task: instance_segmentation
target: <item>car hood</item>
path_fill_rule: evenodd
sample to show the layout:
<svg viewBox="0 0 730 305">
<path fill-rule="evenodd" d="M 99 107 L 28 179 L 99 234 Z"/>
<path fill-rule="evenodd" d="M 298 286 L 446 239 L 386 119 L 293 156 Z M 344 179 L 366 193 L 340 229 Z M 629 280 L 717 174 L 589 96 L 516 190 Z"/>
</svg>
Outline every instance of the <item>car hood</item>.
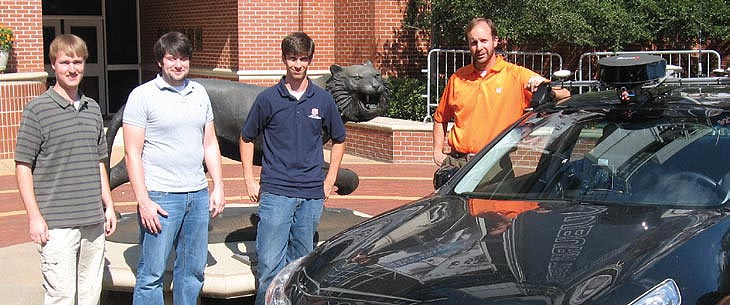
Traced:
<svg viewBox="0 0 730 305">
<path fill-rule="evenodd" d="M 456 196 L 435 196 L 397 209 L 354 227 L 328 241 L 311 254 L 295 277 L 302 292 L 312 297 L 374 303 L 402 304 L 419 303 L 482 303 L 488 299 L 494 304 L 510 304 L 519 299 L 521 304 L 556 304 L 565 303 L 578 304 L 602 294 L 623 278 L 636 277 L 686 242 L 700 234 L 718 220 L 721 213 L 715 210 L 686 210 L 657 207 L 613 206 L 563 202 L 531 202 L 467 199 Z"/>
</svg>

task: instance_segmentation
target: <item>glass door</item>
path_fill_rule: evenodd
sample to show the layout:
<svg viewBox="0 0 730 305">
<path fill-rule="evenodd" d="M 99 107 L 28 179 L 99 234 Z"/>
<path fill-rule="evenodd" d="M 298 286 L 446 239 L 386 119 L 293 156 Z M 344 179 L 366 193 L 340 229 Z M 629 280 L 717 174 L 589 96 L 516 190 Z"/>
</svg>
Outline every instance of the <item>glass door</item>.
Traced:
<svg viewBox="0 0 730 305">
<path fill-rule="evenodd" d="M 54 37 L 64 33 L 70 33 L 78 36 L 86 42 L 89 54 L 85 64 L 85 73 L 80 88 L 85 94 L 98 102 L 101 108 L 102 114 L 108 113 L 108 109 L 105 70 L 104 39 L 103 23 L 101 18 L 93 16 L 89 17 L 48 17 L 44 18 L 43 32 L 44 34 L 44 45 L 45 69 L 49 76 L 49 84 L 55 84 L 54 74 L 48 58 L 48 47 Z"/>
</svg>

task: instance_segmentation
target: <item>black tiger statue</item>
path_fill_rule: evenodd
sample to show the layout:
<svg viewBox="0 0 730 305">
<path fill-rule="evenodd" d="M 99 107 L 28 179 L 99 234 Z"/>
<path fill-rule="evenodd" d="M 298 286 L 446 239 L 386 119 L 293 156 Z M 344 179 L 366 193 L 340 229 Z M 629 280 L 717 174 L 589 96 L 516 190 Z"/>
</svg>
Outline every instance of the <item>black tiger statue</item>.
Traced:
<svg viewBox="0 0 730 305">
<path fill-rule="evenodd" d="M 389 90 L 380 73 L 373 67 L 372 62 L 368 61 L 361 65 L 342 66 L 336 65 L 330 66 L 330 74 L 311 80 L 316 84 L 324 88 L 331 93 L 339 109 L 343 122 L 361 122 L 368 121 L 384 113 L 388 106 Z M 257 95 L 267 87 L 224 80 L 196 78 L 192 79 L 204 86 L 211 100 L 211 104 L 214 116 L 214 124 L 220 147 L 223 156 L 240 162 L 239 143 L 240 131 Z M 335 184 L 338 194 L 346 195 L 351 193 L 358 187 L 359 179 L 356 173 L 346 168 L 340 167 Z M 123 161 L 111 166 L 107 164 L 109 175 L 110 185 L 112 189 L 129 181 L 128 174 Z M 113 117 L 106 133 L 107 144 L 110 152 L 118 130 L 122 127 L 123 105 Z M 262 144 L 260 137 L 255 140 L 254 165 L 261 166 Z M 329 135 L 324 133 L 324 142 L 330 141 Z M 322 170 L 327 171 L 328 162 Z"/>
</svg>

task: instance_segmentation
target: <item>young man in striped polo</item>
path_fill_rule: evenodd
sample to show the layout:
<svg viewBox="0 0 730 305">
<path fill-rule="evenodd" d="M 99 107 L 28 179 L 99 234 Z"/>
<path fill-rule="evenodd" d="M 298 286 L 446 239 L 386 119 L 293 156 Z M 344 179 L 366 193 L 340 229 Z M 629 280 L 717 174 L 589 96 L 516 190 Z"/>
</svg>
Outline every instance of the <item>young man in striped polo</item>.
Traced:
<svg viewBox="0 0 730 305">
<path fill-rule="evenodd" d="M 39 245 L 45 293 L 44 304 L 99 304 L 103 271 L 105 237 L 113 233 L 116 227 L 116 218 L 105 166 L 103 161 L 108 155 L 102 117 L 98 103 L 83 94 L 79 89 L 88 52 L 85 42 L 73 34 L 65 34 L 55 38 L 50 45 L 49 56 L 56 80 L 56 84 L 30 102 L 24 110 L 18 134 L 15 155 L 17 184 L 28 216 L 30 240 Z"/>
</svg>

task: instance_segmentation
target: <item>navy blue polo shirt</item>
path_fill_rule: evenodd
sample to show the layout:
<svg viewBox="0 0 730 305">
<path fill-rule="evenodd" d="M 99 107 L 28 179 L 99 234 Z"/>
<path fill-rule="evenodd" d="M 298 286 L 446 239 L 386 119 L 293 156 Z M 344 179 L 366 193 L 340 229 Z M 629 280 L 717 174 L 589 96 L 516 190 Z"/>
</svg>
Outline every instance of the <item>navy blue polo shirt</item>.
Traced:
<svg viewBox="0 0 730 305">
<path fill-rule="evenodd" d="M 335 102 L 330 93 L 310 81 L 307 90 L 299 101 L 287 91 L 283 77 L 278 84 L 266 89 L 257 96 L 241 131 L 242 138 L 247 141 L 251 141 L 259 135 L 263 135 L 263 155 L 260 179 L 261 191 L 283 196 L 312 199 L 324 198 L 324 184 L 325 173 L 322 169 L 324 163 L 323 144 L 323 130 L 328 132 L 334 143 L 341 143 L 345 141 L 345 129 Z"/>
</svg>

